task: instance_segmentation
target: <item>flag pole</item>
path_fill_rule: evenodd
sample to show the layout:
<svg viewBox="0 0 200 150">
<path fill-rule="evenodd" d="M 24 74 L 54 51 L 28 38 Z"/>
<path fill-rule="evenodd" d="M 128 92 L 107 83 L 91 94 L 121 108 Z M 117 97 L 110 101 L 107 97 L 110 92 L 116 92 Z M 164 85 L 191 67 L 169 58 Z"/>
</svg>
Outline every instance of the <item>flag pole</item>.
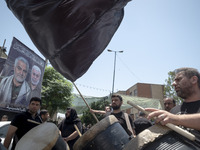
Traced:
<svg viewBox="0 0 200 150">
<path fill-rule="evenodd" d="M 87 102 L 86 101 L 77 87 L 74 82 L 72 82 L 75 87 L 79 93 L 81 97 L 89 109 L 91 109 Z M 93 116 L 98 123 L 99 121 L 95 115 L 96 114 L 92 113 Z"/>
</svg>

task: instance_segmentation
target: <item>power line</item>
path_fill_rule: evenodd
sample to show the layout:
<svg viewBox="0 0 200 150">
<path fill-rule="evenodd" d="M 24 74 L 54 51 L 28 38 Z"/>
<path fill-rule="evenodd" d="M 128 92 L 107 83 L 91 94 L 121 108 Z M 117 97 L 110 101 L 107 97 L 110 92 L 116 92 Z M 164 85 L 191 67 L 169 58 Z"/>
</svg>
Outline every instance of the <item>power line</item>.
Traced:
<svg viewBox="0 0 200 150">
<path fill-rule="evenodd" d="M 121 58 L 117 55 L 117 56 L 122 63 L 127 69 L 130 73 L 132 75 L 136 78 L 141 82 L 142 82 L 142 80 L 132 72 L 132 70 L 125 64 Z"/>
</svg>

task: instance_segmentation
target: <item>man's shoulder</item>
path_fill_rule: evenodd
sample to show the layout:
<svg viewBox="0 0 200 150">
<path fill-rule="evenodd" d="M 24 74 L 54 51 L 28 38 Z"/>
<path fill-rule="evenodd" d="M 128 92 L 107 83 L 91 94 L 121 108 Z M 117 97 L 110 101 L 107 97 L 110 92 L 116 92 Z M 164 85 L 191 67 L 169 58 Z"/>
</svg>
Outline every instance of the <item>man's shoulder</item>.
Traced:
<svg viewBox="0 0 200 150">
<path fill-rule="evenodd" d="M 12 76 L 8 76 L 1 79 L 1 82 L 5 82 L 10 79 L 13 78 L 14 75 L 10 75 Z"/>
<path fill-rule="evenodd" d="M 176 113 L 180 112 L 181 108 L 182 105 L 177 105 L 171 109 L 170 112 L 170 113 L 174 114 L 178 114 Z"/>
</svg>

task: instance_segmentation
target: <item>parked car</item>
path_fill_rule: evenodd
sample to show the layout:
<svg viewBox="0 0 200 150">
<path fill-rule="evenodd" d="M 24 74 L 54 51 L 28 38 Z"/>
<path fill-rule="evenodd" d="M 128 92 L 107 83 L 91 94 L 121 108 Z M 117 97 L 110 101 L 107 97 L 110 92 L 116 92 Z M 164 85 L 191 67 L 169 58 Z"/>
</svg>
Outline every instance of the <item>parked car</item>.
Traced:
<svg viewBox="0 0 200 150">
<path fill-rule="evenodd" d="M 12 121 L 0 121 L 0 135 L 1 143 L 3 144 L 7 133 L 8 131 L 9 126 L 11 122 Z M 11 143 L 9 149 L 11 149 L 11 145 L 12 145 Z"/>
</svg>

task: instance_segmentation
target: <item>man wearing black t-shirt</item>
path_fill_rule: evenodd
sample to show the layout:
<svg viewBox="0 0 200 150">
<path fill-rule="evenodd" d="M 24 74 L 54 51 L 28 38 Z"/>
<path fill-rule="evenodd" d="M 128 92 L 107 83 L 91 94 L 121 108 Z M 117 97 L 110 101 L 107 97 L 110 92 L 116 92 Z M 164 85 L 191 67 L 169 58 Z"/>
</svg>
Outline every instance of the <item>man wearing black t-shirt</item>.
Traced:
<svg viewBox="0 0 200 150">
<path fill-rule="evenodd" d="M 42 123 L 42 121 L 38 114 L 39 113 L 37 113 L 41 106 L 41 99 L 36 97 L 32 97 L 29 104 L 29 108 L 26 112 L 16 115 L 12 121 L 7 133 L 4 143 L 4 146 L 8 149 L 9 146 L 11 142 L 13 135 L 14 137 L 14 142 L 13 140 L 12 150 L 14 150 L 17 143 L 27 132 L 33 128 L 38 125 L 38 124 L 30 122 L 29 120 L 36 121 L 34 122 Z"/>
<path fill-rule="evenodd" d="M 112 98 L 112 106 L 113 110 L 111 114 L 112 115 L 114 115 L 119 121 L 119 122 L 123 128 L 124 128 L 128 135 L 132 135 L 131 131 L 128 128 L 128 126 L 126 122 L 125 115 L 121 110 L 121 106 L 123 102 L 122 97 L 119 95 L 112 95 L 111 100 Z M 135 128 L 132 120 L 130 116 L 128 114 L 128 116 L 132 130 L 133 130 L 133 136 L 135 136 L 135 132 L 134 128 Z"/>
<path fill-rule="evenodd" d="M 144 109 L 147 111 L 152 111 L 152 113 L 150 113 L 148 117 L 149 119 L 155 117 L 157 117 L 156 122 L 160 122 L 163 125 L 170 123 L 177 125 L 183 126 L 184 127 L 195 135 L 197 139 L 200 139 L 200 88 L 200 75 L 198 71 L 196 69 L 192 68 L 181 68 L 176 70 L 175 71 L 175 78 L 173 84 L 174 87 L 178 96 L 184 99 L 184 101 L 182 105 L 175 106 L 170 112 L 172 113 L 170 113 L 166 111 L 153 109 Z"/>
</svg>

